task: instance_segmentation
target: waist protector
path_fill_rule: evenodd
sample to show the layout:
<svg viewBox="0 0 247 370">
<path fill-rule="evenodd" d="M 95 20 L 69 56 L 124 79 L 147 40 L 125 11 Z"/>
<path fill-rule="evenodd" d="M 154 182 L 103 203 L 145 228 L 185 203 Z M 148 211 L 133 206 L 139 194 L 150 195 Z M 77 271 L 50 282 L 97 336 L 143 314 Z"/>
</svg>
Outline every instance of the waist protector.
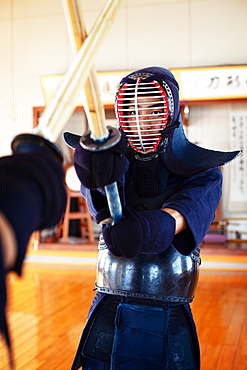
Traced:
<svg viewBox="0 0 247 370">
<path fill-rule="evenodd" d="M 104 293 L 130 297 L 144 298 L 172 302 L 191 302 L 193 299 L 198 280 L 199 272 L 200 258 L 192 254 L 185 256 L 181 254 L 172 246 L 167 250 L 159 254 L 141 254 L 134 258 L 130 259 L 114 256 L 108 249 L 102 240 L 99 242 L 99 250 L 96 277 L 96 290 Z"/>
</svg>

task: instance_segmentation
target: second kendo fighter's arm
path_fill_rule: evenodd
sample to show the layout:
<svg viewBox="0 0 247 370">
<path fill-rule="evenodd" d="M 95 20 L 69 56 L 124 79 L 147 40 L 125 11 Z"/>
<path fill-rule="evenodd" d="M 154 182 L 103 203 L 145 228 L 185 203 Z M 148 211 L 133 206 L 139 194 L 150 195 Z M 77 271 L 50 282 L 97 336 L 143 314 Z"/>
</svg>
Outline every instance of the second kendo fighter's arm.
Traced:
<svg viewBox="0 0 247 370">
<path fill-rule="evenodd" d="M 159 253 L 166 250 L 172 244 L 180 253 L 187 255 L 200 245 L 213 219 L 221 194 L 221 187 L 222 177 L 219 169 L 215 168 L 192 177 L 179 179 L 176 193 L 169 197 L 159 210 L 136 211 L 128 207 L 123 207 L 123 218 L 113 226 L 110 224 L 104 225 L 102 231 L 105 242 L 112 253 L 117 256 L 132 258 L 141 253 Z M 74 159 L 77 174 L 82 184 L 82 194 L 86 198 L 89 209 L 96 222 L 100 223 L 109 215 L 106 199 L 101 188 L 108 183 L 118 180 L 126 171 L 128 167 L 128 162 L 125 156 L 125 144 L 123 140 L 113 149 L 106 151 L 99 156 L 93 156 L 78 145 Z"/>
</svg>

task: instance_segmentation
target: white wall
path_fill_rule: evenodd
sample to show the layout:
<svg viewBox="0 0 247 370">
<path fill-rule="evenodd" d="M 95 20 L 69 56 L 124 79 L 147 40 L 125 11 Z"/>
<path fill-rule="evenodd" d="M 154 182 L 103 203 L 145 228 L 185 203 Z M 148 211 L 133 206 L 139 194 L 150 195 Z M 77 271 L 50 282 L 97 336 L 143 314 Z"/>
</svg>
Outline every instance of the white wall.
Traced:
<svg viewBox="0 0 247 370">
<path fill-rule="evenodd" d="M 94 64 L 98 71 L 106 71 L 135 69 L 151 65 L 160 65 L 168 68 L 206 66 L 230 64 L 245 64 L 247 60 L 247 27 L 246 22 L 247 0 L 125 0 L 122 5 L 111 28 L 97 53 Z M 19 133 L 32 131 L 32 107 L 43 106 L 44 102 L 40 82 L 40 75 L 59 74 L 66 72 L 72 60 L 72 55 L 61 0 L 0 0 L 0 49 L 1 57 L 0 80 L 0 155 L 10 154 L 10 140 Z M 233 108 L 231 104 L 218 104 L 192 107 L 190 114 L 190 125 L 186 132 L 190 140 L 214 149 L 229 150 L 228 128 L 229 114 Z M 107 0 L 81 0 L 79 4 L 84 16 L 85 23 L 89 31 Z M 85 122 L 80 125 L 80 119 L 73 117 L 70 123 L 76 131 L 84 130 Z M 246 110 L 247 104 L 243 103 L 239 109 Z"/>
</svg>

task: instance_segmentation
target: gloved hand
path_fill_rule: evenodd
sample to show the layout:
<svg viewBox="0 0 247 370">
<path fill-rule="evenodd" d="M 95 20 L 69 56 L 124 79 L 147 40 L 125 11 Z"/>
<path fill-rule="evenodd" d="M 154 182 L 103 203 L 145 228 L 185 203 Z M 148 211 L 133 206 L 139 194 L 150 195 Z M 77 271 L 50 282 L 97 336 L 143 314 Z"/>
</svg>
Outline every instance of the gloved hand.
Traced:
<svg viewBox="0 0 247 370">
<path fill-rule="evenodd" d="M 7 295 L 5 283 L 5 276 L 9 270 L 13 270 L 20 275 L 24 258 L 26 253 L 27 246 L 31 233 L 36 230 L 55 226 L 60 220 L 64 212 L 66 204 L 66 191 L 64 185 L 64 177 L 62 165 L 62 155 L 58 148 L 53 144 L 42 138 L 29 134 L 18 135 L 13 141 L 12 144 L 13 155 L 0 158 L 0 211 L 2 218 L 6 219 L 12 230 L 16 239 L 16 249 L 17 254 L 16 259 L 11 265 L 6 266 L 4 262 L 4 249 L 7 248 L 4 244 L 4 237 L 0 242 L 0 333 L 2 333 L 6 341 L 8 348 L 11 349 L 11 344 L 6 319 L 5 310 Z M 11 351 L 9 351 L 10 361 L 12 361 Z"/>
<path fill-rule="evenodd" d="M 102 231 L 104 240 L 107 246 L 113 255 L 129 258 L 133 258 L 142 253 L 159 253 L 166 250 L 171 244 L 175 234 L 175 219 L 167 212 L 160 210 L 155 210 L 141 211 L 137 212 L 127 207 L 123 207 L 123 218 L 112 226 L 111 224 L 104 225 Z M 105 209 L 104 209 L 97 214 L 96 221 L 99 222 L 106 218 L 107 213 Z"/>
<path fill-rule="evenodd" d="M 21 186 L 30 186 L 29 196 L 39 196 L 42 200 L 36 203 L 37 209 L 41 208 L 41 213 L 35 212 L 39 218 L 37 229 L 49 228 L 56 225 L 60 220 L 65 210 L 67 195 L 64 184 L 63 159 L 62 151 L 53 143 L 46 139 L 37 135 L 29 134 L 20 134 L 15 137 L 11 143 L 11 147 L 14 154 L 13 156 L 3 158 L 2 166 L 0 171 L 5 173 L 6 168 L 10 178 Z"/>
<path fill-rule="evenodd" d="M 30 236 L 33 231 L 52 227 L 59 223 L 65 210 L 67 196 L 64 184 L 64 175 L 61 163 L 55 160 L 49 153 L 32 151 L 28 153 L 17 153 L 11 156 L 4 157 L 0 158 L 0 210 L 5 216 L 13 228 L 17 239 L 18 255 L 15 270 L 20 273 L 23 260 L 25 256 L 27 244 Z"/>
<path fill-rule="evenodd" d="M 127 148 L 125 139 L 122 136 L 120 140 L 116 145 L 109 149 L 100 151 L 92 151 L 84 149 L 79 143 L 75 149 L 74 158 L 74 164 L 77 175 L 84 186 L 91 189 L 96 188 L 100 188 L 112 183 L 120 179 L 123 174 L 127 171 L 128 165 L 128 159 L 124 156 Z"/>
</svg>

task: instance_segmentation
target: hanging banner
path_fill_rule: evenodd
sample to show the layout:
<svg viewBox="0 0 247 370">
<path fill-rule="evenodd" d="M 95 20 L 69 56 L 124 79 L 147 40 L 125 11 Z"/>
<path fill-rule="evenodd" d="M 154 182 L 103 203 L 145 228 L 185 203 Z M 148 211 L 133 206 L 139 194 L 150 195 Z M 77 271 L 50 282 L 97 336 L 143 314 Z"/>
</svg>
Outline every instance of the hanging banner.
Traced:
<svg viewBox="0 0 247 370">
<path fill-rule="evenodd" d="M 171 72 L 175 75 L 180 87 L 180 100 L 189 102 L 192 101 L 198 101 L 236 99 L 246 99 L 247 95 L 247 65 L 236 65 L 234 66 L 225 66 L 213 67 L 195 68 L 171 69 Z"/>
<path fill-rule="evenodd" d="M 247 65 L 237 65 L 233 66 L 205 67 L 174 69 L 169 69 L 174 75 L 180 86 L 180 100 L 185 102 L 216 100 L 224 100 L 247 99 Z M 121 71 L 97 72 L 101 96 L 101 100 L 104 105 L 113 105 L 117 88 L 120 81 L 124 76 L 131 72 L 131 70 L 123 70 Z M 62 79 L 64 75 L 55 75 L 51 76 L 41 76 L 41 84 L 46 104 L 50 99 L 58 85 Z M 78 101 L 78 105 L 82 105 L 81 98 Z"/>
<path fill-rule="evenodd" d="M 231 212 L 243 212 L 247 213 L 247 111 L 239 111 L 237 112 L 232 112 L 230 115 L 230 149 L 233 150 L 240 149 L 244 152 L 241 155 L 230 163 L 230 189 L 228 209 Z"/>
</svg>

